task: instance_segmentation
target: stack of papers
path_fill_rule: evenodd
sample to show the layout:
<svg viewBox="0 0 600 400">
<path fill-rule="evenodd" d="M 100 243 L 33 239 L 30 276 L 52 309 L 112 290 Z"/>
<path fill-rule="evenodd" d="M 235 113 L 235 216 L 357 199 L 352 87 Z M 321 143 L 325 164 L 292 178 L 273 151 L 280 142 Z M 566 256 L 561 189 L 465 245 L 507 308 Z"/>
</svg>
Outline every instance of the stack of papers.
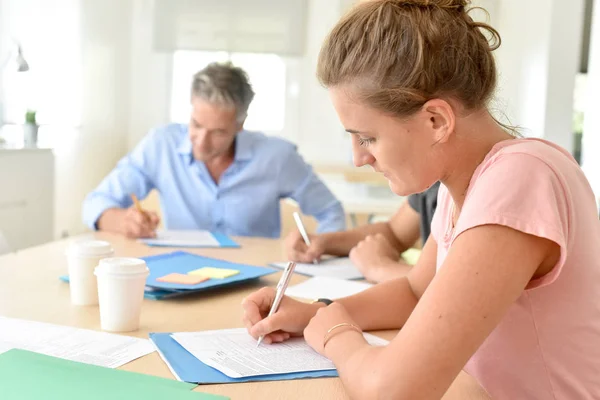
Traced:
<svg viewBox="0 0 600 400">
<path fill-rule="evenodd" d="M 202 230 L 163 230 L 157 232 L 156 238 L 145 238 L 138 240 L 150 246 L 167 247 L 194 247 L 198 248 L 215 247 L 239 248 L 239 245 L 226 235 Z"/>
<path fill-rule="evenodd" d="M 189 332 L 169 334 L 151 334 L 150 337 L 163 359 L 178 379 L 189 382 L 202 383 L 220 383 L 254 381 L 281 380 L 314 377 L 338 376 L 334 364 L 329 360 L 312 349 L 303 338 L 293 338 L 282 343 L 264 344 L 257 348 L 255 340 L 243 328 L 198 332 Z M 365 338 L 371 345 L 380 346 L 386 345 L 388 342 L 375 336 L 365 333 Z"/>
<path fill-rule="evenodd" d="M 359 293 L 373 286 L 369 283 L 318 276 L 309 279 L 293 286 L 289 286 L 285 293 L 286 295 L 299 298 L 314 300 L 320 298 L 338 299 Z"/>
<path fill-rule="evenodd" d="M 111 368 L 116 368 L 154 351 L 154 347 L 148 340 L 88 330 L 12 318 L 0 317 L 0 353 L 15 349 L 21 349 L 69 360 Z"/>
<path fill-rule="evenodd" d="M 312 264 L 296 263 L 295 272 L 301 274 L 311 276 L 318 276 L 342 279 L 350 280 L 351 279 L 360 279 L 364 278 L 361 272 L 356 268 L 348 257 L 342 257 L 338 258 L 323 259 L 319 264 Z M 284 263 L 273 263 L 272 266 L 279 268 L 284 269 L 288 262 Z"/>
</svg>

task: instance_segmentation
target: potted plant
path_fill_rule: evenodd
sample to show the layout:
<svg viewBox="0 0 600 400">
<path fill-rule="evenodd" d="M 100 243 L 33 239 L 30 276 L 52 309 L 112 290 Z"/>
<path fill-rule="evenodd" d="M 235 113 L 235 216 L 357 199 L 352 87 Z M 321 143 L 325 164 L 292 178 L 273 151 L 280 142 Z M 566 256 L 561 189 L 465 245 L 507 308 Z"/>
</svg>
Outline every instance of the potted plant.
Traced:
<svg viewBox="0 0 600 400">
<path fill-rule="evenodd" d="M 25 147 L 37 147 L 38 129 L 38 125 L 36 119 L 36 111 L 31 110 L 27 110 L 25 115 L 24 134 L 24 141 Z"/>
</svg>

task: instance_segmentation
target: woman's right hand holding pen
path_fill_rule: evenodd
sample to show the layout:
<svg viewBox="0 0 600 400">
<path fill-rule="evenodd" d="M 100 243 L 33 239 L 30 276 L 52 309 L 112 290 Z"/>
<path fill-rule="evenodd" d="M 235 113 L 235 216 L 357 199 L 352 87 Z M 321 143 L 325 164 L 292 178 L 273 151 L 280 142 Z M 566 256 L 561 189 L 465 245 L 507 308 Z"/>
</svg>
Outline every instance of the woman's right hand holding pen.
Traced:
<svg viewBox="0 0 600 400">
<path fill-rule="evenodd" d="M 323 303 L 319 303 L 309 304 L 295 300 L 289 297 L 284 296 L 277 311 L 273 315 L 269 316 L 268 315 L 275 298 L 276 292 L 275 288 L 265 287 L 253 293 L 244 299 L 242 303 L 243 311 L 243 321 L 250 335 L 256 339 L 264 335 L 263 343 L 267 344 L 284 341 L 288 339 L 292 336 L 302 336 L 304 330 L 316 313 L 319 308 L 325 306 Z"/>
</svg>

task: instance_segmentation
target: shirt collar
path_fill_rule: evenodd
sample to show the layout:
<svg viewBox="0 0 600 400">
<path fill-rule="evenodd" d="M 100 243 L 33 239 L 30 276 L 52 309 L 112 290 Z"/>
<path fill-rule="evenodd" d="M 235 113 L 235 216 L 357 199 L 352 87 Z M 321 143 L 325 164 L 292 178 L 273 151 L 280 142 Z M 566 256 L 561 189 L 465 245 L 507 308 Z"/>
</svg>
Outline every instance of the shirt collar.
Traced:
<svg viewBox="0 0 600 400">
<path fill-rule="evenodd" d="M 234 161 L 246 161 L 251 159 L 253 155 L 253 147 L 251 137 L 246 130 L 241 130 L 237 135 L 235 141 L 235 148 Z"/>
<path fill-rule="evenodd" d="M 253 149 L 251 137 L 247 131 L 242 130 L 237 135 L 235 139 L 235 148 L 234 161 L 246 161 L 251 159 L 253 155 Z M 193 160 L 191 139 L 190 141 L 189 135 L 185 135 L 182 139 L 177 149 L 178 153 L 188 158 L 190 164 Z"/>
</svg>

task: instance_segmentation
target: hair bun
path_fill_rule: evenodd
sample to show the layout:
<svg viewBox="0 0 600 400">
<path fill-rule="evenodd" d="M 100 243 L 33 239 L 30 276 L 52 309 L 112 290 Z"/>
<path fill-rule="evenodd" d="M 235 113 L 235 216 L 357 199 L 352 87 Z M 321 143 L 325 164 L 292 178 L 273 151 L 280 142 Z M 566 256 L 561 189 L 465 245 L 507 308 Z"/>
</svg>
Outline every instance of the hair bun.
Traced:
<svg viewBox="0 0 600 400">
<path fill-rule="evenodd" d="M 411 6 L 409 5 L 420 7 L 436 7 L 442 9 L 454 10 L 459 11 L 464 11 L 469 4 L 471 0 L 392 0 L 389 2 L 395 3 L 401 6 Z"/>
</svg>

